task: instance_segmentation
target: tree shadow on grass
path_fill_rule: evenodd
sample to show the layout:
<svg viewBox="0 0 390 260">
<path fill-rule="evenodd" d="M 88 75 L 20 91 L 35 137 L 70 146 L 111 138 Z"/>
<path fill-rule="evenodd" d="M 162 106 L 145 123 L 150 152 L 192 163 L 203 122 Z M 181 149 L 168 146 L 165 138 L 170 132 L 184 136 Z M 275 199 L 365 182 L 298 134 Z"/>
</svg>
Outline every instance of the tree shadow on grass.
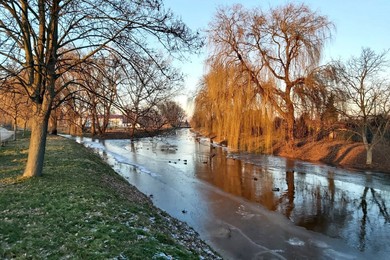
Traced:
<svg viewBox="0 0 390 260">
<path fill-rule="evenodd" d="M 351 145 L 340 155 L 338 155 L 339 151 L 343 148 L 344 144 L 337 144 L 332 146 L 331 145 L 328 149 L 328 153 L 320 160 L 322 161 L 336 165 L 340 164 L 350 153 L 353 150 L 359 146 L 359 144 L 355 144 Z M 354 162 L 361 154 L 361 152 L 355 154 L 353 160 Z"/>
</svg>

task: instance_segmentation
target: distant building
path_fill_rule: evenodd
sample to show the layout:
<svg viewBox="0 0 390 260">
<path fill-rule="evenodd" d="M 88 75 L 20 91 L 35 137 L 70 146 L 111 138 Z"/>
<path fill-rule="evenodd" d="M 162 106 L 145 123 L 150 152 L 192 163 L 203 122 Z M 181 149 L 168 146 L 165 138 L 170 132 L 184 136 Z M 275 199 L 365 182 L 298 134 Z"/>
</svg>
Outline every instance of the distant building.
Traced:
<svg viewBox="0 0 390 260">
<path fill-rule="evenodd" d="M 126 127 L 125 123 L 124 125 L 125 120 L 125 116 L 124 115 L 112 114 L 111 116 L 110 114 L 108 125 L 109 128 L 119 128 Z"/>
</svg>

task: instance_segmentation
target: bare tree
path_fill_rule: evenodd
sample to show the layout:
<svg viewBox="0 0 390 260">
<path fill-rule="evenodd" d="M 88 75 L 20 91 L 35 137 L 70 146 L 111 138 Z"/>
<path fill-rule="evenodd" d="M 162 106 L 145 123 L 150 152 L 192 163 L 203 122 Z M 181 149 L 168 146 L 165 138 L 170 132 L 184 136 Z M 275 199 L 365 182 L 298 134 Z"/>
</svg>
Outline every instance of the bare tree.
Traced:
<svg viewBox="0 0 390 260">
<path fill-rule="evenodd" d="M 146 122 L 151 122 L 150 117 L 158 114 L 158 106 L 178 93 L 182 86 L 182 75 L 175 69 L 171 65 L 169 61 L 160 56 L 158 63 L 150 59 L 146 58 L 134 57 L 131 63 L 121 65 L 125 76 L 121 84 L 120 95 L 120 105 L 130 124 L 130 133 L 133 138 L 137 125 L 145 130 L 150 126 Z M 152 124 L 160 128 L 163 124 L 156 124 L 162 120 L 158 120 Z"/>
<path fill-rule="evenodd" d="M 147 44 L 153 38 L 169 51 L 187 50 L 193 51 L 199 48 L 202 43 L 197 35 L 192 33 L 181 21 L 175 18 L 170 10 L 166 10 L 160 0 L 87 0 L 83 1 L 69 0 L 39 0 L 35 1 L 19 0 L 0 1 L 1 10 L 0 15 L 0 77 L 11 77 L 16 78 L 32 102 L 31 108 L 33 112 L 31 129 L 32 131 L 26 168 L 23 175 L 27 177 L 38 176 L 42 174 L 48 123 L 54 100 L 64 89 L 73 84 L 77 84 L 76 80 L 71 78 L 64 80 L 60 86 L 55 85 L 57 81 L 67 73 L 86 61 L 91 57 L 99 53 L 114 52 L 130 58 L 132 53 L 144 53 L 149 56 L 154 56 Z M 69 61 L 68 53 L 76 53 L 78 56 Z M 11 62 L 17 65 L 11 67 Z"/>
<path fill-rule="evenodd" d="M 83 121 L 89 121 L 91 128 L 91 134 L 94 135 L 97 129 L 99 134 L 104 134 L 108 128 L 109 122 L 113 107 L 114 107 L 118 97 L 118 85 L 121 83 L 123 74 L 121 70 L 120 58 L 112 54 L 106 57 L 100 56 L 89 60 L 89 62 L 82 67 L 79 72 L 81 89 L 75 94 L 74 98 L 83 102 L 88 108 L 87 118 Z"/>
<path fill-rule="evenodd" d="M 324 44 L 331 34 L 332 24 L 325 16 L 318 15 L 305 5 L 289 4 L 264 12 L 259 9 L 247 10 L 240 5 L 218 10 L 218 11 L 209 31 L 209 41 L 214 50 L 211 59 L 221 60 L 225 63 L 233 63 L 240 64 L 242 71 L 247 72 L 251 81 L 257 86 L 257 91 L 265 101 L 270 102 L 280 116 L 284 118 L 287 127 L 287 141 L 291 144 L 294 140 L 295 105 L 293 101 L 294 91 L 299 88 L 301 93 L 305 93 L 302 88 L 310 86 L 305 84 L 311 70 L 315 68 L 318 64 Z"/>
<path fill-rule="evenodd" d="M 385 78 L 383 74 L 386 68 L 388 68 L 387 51 L 378 54 L 368 48 L 363 48 L 359 57 L 353 57 L 345 62 L 339 61 L 334 62 L 334 66 L 338 82 L 337 90 L 342 93 L 346 101 L 347 109 L 339 111 L 343 116 L 351 120 L 358 128 L 353 130 L 361 137 L 366 150 L 366 165 L 372 165 L 372 150 L 383 138 L 388 128 L 390 121 L 390 82 Z"/>
<path fill-rule="evenodd" d="M 167 123 L 168 123 L 173 127 L 180 127 L 186 115 L 184 109 L 179 105 L 175 102 L 171 100 L 168 100 L 158 105 L 160 112 L 165 119 Z"/>
<path fill-rule="evenodd" d="M 138 118 L 138 123 L 146 133 L 161 130 L 164 125 L 166 124 L 166 120 L 165 119 L 158 109 L 154 106 L 143 111 L 142 116 L 143 117 Z"/>
</svg>

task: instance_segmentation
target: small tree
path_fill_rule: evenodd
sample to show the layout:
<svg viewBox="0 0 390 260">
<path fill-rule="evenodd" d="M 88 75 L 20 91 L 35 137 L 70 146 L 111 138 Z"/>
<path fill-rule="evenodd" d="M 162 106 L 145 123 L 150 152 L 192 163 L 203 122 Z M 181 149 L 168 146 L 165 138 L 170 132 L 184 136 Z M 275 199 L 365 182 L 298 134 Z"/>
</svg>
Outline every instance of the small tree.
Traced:
<svg viewBox="0 0 390 260">
<path fill-rule="evenodd" d="M 378 54 L 368 48 L 363 48 L 359 57 L 353 57 L 345 62 L 338 61 L 334 62 L 334 67 L 336 72 L 338 83 L 338 91 L 344 95 L 348 108 L 340 112 L 357 126 L 354 132 L 361 137 L 366 151 L 366 164 L 371 165 L 373 160 L 372 155 L 373 148 L 382 140 L 386 132 L 390 122 L 390 84 L 388 80 L 383 78 L 384 69 L 388 67 L 387 52 L 383 52 Z"/>
</svg>

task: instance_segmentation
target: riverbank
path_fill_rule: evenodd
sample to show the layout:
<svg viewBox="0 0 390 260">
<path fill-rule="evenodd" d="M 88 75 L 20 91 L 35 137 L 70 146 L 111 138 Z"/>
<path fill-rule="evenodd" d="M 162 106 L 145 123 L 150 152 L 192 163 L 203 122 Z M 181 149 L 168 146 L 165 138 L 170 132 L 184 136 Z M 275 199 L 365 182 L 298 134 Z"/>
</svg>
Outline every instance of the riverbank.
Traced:
<svg viewBox="0 0 390 260">
<path fill-rule="evenodd" d="M 309 142 L 299 146 L 297 145 L 293 148 L 281 147 L 275 150 L 275 155 L 300 160 L 314 162 L 319 162 L 334 166 L 359 170 L 366 170 L 378 172 L 390 173 L 390 146 L 382 144 L 376 146 L 373 151 L 373 162 L 370 168 L 366 164 L 366 151 L 362 143 L 336 140 L 324 140 L 316 142 Z"/>
<path fill-rule="evenodd" d="M 156 130 L 150 131 L 144 131 L 140 130 L 135 132 L 134 135 L 130 135 L 130 131 L 120 130 L 110 130 L 106 132 L 103 134 L 97 134 L 93 136 L 89 133 L 84 133 L 82 137 L 86 137 L 100 139 L 104 140 L 105 139 L 132 139 L 132 138 L 136 139 L 140 138 L 151 137 L 159 135 L 163 135 L 171 133 L 171 132 L 176 130 L 176 128 L 167 128 L 165 129 Z"/>
<path fill-rule="evenodd" d="M 15 142 L 11 141 L 4 147 L 0 147 L 0 258 L 61 258 L 82 259 L 86 258 L 103 259 L 170 259 L 170 257 L 185 259 L 217 259 L 218 257 L 206 243 L 201 240 L 196 232 L 186 224 L 175 219 L 153 206 L 149 198 L 130 185 L 96 155 L 86 148 L 70 140 L 55 136 L 48 137 L 43 177 L 24 179 L 19 177 L 23 170 L 27 158 L 28 138 L 20 139 Z"/>
<path fill-rule="evenodd" d="M 379 144 L 373 148 L 373 162 L 371 166 L 366 166 L 366 152 L 363 143 L 338 140 L 331 140 L 325 139 L 320 141 L 311 141 L 303 143 L 296 143 L 294 147 L 276 145 L 273 149 L 273 155 L 299 160 L 313 162 L 318 162 L 338 167 L 350 169 L 381 172 L 390 174 L 390 145 Z M 210 135 L 203 131 L 191 130 L 195 133 L 205 137 L 212 138 L 214 142 L 222 144 L 226 142 L 226 140 L 221 140 L 216 136 Z"/>
<path fill-rule="evenodd" d="M 217 249 L 227 259 L 289 258 L 302 259 L 385 259 L 389 249 L 385 246 L 390 227 L 386 226 L 387 216 L 385 210 L 383 215 L 377 213 L 389 204 L 388 188 L 390 184 L 390 175 L 377 173 L 369 174 L 348 171 L 324 165 L 291 160 L 276 156 L 259 156 L 247 153 L 229 154 L 224 147 L 212 147 L 206 138 L 197 137 L 186 128 L 163 138 L 145 138 L 131 142 L 127 140 L 109 140 L 99 141 L 88 138 L 74 138 L 85 146 L 91 148 L 122 176 L 145 194 L 153 194 L 153 204 L 179 219 L 189 224 Z M 361 219 L 370 217 L 370 223 L 364 223 Z M 358 206 L 363 203 L 367 205 L 367 209 Z"/>
</svg>

